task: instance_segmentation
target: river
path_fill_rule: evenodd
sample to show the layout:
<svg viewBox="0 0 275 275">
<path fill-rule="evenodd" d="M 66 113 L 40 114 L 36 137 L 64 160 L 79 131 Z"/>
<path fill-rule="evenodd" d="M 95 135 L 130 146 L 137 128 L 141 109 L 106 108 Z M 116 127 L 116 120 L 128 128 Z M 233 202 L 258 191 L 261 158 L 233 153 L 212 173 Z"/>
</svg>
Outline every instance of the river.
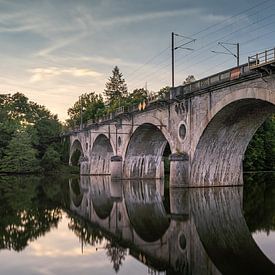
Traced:
<svg viewBox="0 0 275 275">
<path fill-rule="evenodd" d="M 113 181 L 107 176 L 44 177 L 28 176 L 21 177 L 9 176 L 0 176 L 0 199 L 1 203 L 0 214 L 0 274 L 67 274 L 196 274 L 275 274 L 275 173 L 255 174 L 244 174 L 244 186 L 232 187 L 198 188 L 183 189 L 179 188 L 169 189 L 169 182 L 165 180 L 135 180 Z"/>
</svg>

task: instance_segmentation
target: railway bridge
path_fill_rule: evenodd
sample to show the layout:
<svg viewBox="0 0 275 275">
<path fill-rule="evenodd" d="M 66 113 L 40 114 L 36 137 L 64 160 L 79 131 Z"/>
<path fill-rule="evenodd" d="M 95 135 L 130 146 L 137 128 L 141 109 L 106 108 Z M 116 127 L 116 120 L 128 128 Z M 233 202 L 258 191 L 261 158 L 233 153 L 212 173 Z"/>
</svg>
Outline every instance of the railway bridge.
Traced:
<svg viewBox="0 0 275 275">
<path fill-rule="evenodd" d="M 97 120 L 89 121 L 81 127 L 77 127 L 66 134 L 70 136 L 70 157 L 77 150 L 81 151 L 80 166 L 81 174 L 100 175 L 110 175 L 114 179 L 153 178 L 162 178 L 164 174 L 164 158 L 169 155 L 170 165 L 170 185 L 191 187 L 206 186 L 242 185 L 242 162 L 247 145 L 258 128 L 270 114 L 275 113 L 275 48 L 248 58 L 248 63 L 230 69 L 191 83 L 173 88 L 163 96 L 152 98 L 145 102 L 126 108 L 122 107 L 111 113 Z"/>
</svg>

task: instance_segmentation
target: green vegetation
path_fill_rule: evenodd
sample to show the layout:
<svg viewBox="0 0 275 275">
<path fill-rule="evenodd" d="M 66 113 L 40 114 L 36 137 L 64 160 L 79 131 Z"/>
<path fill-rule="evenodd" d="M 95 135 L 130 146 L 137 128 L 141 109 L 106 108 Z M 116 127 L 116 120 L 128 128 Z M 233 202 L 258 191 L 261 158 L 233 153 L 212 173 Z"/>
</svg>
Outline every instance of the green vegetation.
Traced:
<svg viewBox="0 0 275 275">
<path fill-rule="evenodd" d="M 123 77 L 122 73 L 120 73 L 119 69 L 116 65 L 112 71 L 112 75 L 109 79 L 109 81 L 105 84 L 106 88 L 105 87 L 104 93 L 108 105 L 111 106 L 118 104 L 122 101 L 128 97 L 128 93 L 127 86 Z"/>
<path fill-rule="evenodd" d="M 50 113 L 45 107 L 28 100 L 28 98 L 21 93 L 17 93 L 13 95 L 8 94 L 0 96 L 0 173 L 24 173 L 47 172 L 58 168 L 62 164 L 61 157 L 65 151 L 61 143 L 60 134 L 62 127 L 56 116 Z M 63 156 L 64 161 L 67 158 Z"/>
<path fill-rule="evenodd" d="M 24 173 L 35 172 L 39 171 L 39 163 L 36 157 L 38 154 L 37 150 L 32 146 L 31 142 L 31 138 L 28 132 L 22 131 L 17 131 L 12 138 L 8 144 L 6 149 L 3 151 L 4 155 L 0 162 L 0 167 L 2 171 L 12 173 L 12 172 L 19 173 Z"/>
<path fill-rule="evenodd" d="M 258 130 L 253 137 L 249 144 L 245 155 L 244 164 L 244 171 L 275 171 L 275 115 L 271 116 L 273 117 L 268 118 Z"/>
<path fill-rule="evenodd" d="M 82 107 L 82 112 L 83 122 L 87 122 L 90 119 L 94 119 L 103 115 L 105 111 L 105 107 L 102 95 L 94 94 L 96 93 L 92 92 L 90 93 L 86 93 L 82 95 L 81 96 L 78 101 L 74 103 L 73 107 L 69 108 L 68 112 L 69 118 L 67 121 L 68 125 L 72 127 L 76 125 L 80 125 L 81 113 L 81 109 Z"/>
<path fill-rule="evenodd" d="M 116 65 L 113 70 L 111 75 L 105 85 L 105 89 L 103 93 L 105 100 L 105 102 L 103 98 L 102 94 L 97 94 L 94 92 L 86 93 L 82 94 L 79 98 L 74 104 L 68 111 L 69 119 L 67 120 L 67 124 L 70 128 L 80 124 L 81 116 L 82 111 L 82 120 L 84 124 L 89 120 L 93 120 L 109 113 L 114 112 L 117 108 L 121 107 L 125 107 L 140 103 L 148 99 L 149 93 L 146 89 L 142 88 L 135 89 L 129 93 L 127 87 L 125 80 L 122 74 Z M 158 92 L 161 94 L 168 91 L 167 86 Z"/>
</svg>

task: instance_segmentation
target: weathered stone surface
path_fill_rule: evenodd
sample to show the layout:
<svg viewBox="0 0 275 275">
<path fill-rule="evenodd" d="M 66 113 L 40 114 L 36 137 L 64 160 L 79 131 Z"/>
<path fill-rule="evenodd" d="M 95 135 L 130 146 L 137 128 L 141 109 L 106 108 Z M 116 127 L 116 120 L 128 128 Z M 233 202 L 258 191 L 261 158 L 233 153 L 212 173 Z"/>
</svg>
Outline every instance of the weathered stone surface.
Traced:
<svg viewBox="0 0 275 275">
<path fill-rule="evenodd" d="M 111 162 L 110 166 L 111 170 L 110 169 L 112 179 L 121 179 L 122 177 L 122 157 L 120 156 L 112 156 L 111 158 Z"/>
</svg>

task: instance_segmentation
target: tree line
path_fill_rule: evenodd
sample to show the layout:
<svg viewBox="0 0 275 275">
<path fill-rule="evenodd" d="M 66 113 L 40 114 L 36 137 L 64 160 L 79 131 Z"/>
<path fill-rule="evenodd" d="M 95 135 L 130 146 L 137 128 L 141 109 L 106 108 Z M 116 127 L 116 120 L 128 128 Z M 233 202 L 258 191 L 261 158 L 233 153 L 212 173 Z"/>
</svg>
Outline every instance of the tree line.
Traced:
<svg viewBox="0 0 275 275">
<path fill-rule="evenodd" d="M 68 164 L 69 144 L 68 140 L 62 141 L 60 133 L 69 127 L 73 127 L 80 124 L 81 114 L 84 123 L 91 119 L 95 119 L 109 113 L 122 106 L 129 106 L 147 100 L 150 95 L 147 89 L 141 88 L 129 92 L 124 77 L 117 66 L 113 69 L 112 74 L 106 83 L 104 92 L 100 94 L 93 92 L 82 94 L 80 98 L 68 110 L 68 119 L 64 125 L 59 121 L 57 115 L 52 114 L 46 107 L 31 101 L 24 95 L 20 93 L 0 95 L 0 173 L 32 173 L 53 171 L 61 168 Z M 269 117 L 258 130 L 251 141 L 246 152 L 244 162 L 244 171 L 265 170 L 275 170 L 275 115 Z M 167 92 L 170 87 L 164 87 L 157 92 L 160 95 Z M 192 76 L 188 76 L 184 83 L 188 83 L 196 79 Z"/>
<path fill-rule="evenodd" d="M 86 93 L 82 94 L 80 97 L 68 111 L 69 119 L 66 121 L 68 126 L 73 127 L 80 124 L 81 116 L 82 112 L 82 119 L 83 123 L 84 123 L 91 119 L 95 119 L 104 115 L 110 113 L 114 111 L 120 107 L 125 107 L 142 102 L 142 101 L 147 100 L 150 95 L 150 93 L 147 89 L 143 88 L 139 88 L 135 89 L 131 92 L 128 91 L 127 85 L 124 78 L 122 74 L 116 65 L 113 70 L 111 75 L 105 85 L 104 93 L 100 94 L 94 92 Z M 159 90 L 158 93 L 160 95 L 168 91 L 169 87 L 168 86 Z"/>
</svg>

